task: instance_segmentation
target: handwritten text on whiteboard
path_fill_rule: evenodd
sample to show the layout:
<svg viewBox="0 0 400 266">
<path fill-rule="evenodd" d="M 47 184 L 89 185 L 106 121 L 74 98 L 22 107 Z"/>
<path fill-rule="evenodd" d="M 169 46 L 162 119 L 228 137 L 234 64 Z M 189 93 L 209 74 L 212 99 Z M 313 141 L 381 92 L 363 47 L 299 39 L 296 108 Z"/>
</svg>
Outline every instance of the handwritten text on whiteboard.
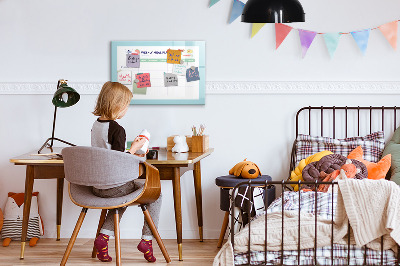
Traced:
<svg viewBox="0 0 400 266">
<path fill-rule="evenodd" d="M 182 64 L 174 64 L 173 67 L 172 73 L 175 74 L 183 76 L 186 74 L 186 66 Z"/>
<path fill-rule="evenodd" d="M 141 73 L 136 75 L 136 79 L 140 80 L 139 81 L 137 84 L 137 88 L 150 87 L 151 87 L 150 77 L 150 73 Z"/>
<path fill-rule="evenodd" d="M 168 51 L 167 49 L 167 63 L 174 64 L 180 64 L 181 62 L 181 57 L 182 51 L 180 50 L 173 50 L 169 49 Z"/>
<path fill-rule="evenodd" d="M 169 73 L 164 73 L 164 83 L 165 87 L 176 86 L 178 86 L 178 79 L 177 75 Z"/>
<path fill-rule="evenodd" d="M 140 66 L 140 55 L 138 54 L 126 54 L 126 66 L 129 68 L 139 68 Z"/>
<path fill-rule="evenodd" d="M 119 71 L 118 74 L 118 82 L 122 83 L 120 84 L 128 85 L 132 84 L 132 75 L 131 71 L 125 70 L 121 71 Z"/>
<path fill-rule="evenodd" d="M 187 82 L 190 82 L 200 80 L 199 72 L 198 67 L 193 68 L 195 69 L 189 68 L 188 68 L 186 72 L 186 76 Z"/>
</svg>

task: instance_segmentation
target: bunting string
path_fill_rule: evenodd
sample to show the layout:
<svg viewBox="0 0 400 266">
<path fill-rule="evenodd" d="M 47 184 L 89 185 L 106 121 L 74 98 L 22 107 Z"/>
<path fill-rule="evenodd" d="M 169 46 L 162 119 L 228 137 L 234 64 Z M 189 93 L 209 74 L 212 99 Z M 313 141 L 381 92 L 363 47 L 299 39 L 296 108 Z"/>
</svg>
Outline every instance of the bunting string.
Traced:
<svg viewBox="0 0 400 266">
<path fill-rule="evenodd" d="M 352 32 L 358 32 L 356 31 L 352 31 L 350 32 L 338 32 L 339 34 L 344 35 L 348 34 L 352 34 Z M 370 28 L 371 32 L 373 30 L 375 30 L 379 29 L 380 26 L 377 26 L 379 27 Z M 320 35 L 323 34 L 328 34 L 328 32 L 324 33 L 326 32 L 318 32 L 316 33 Z M 292 27 L 292 29 L 297 30 L 299 30 L 299 28 L 296 28 Z M 391 22 L 396 22 L 400 21 L 400 20 L 396 20 L 394 21 Z M 357 30 L 360 31 L 364 31 L 362 30 Z M 312 30 L 308 30 L 306 31 L 310 31 Z M 390 21 L 389 23 L 391 23 Z M 385 25 L 384 23 L 383 25 Z"/>
<path fill-rule="evenodd" d="M 288 25 L 277 23 L 275 24 L 276 44 L 276 49 L 278 49 L 288 35 L 293 30 L 297 30 L 299 33 L 300 42 L 302 50 L 302 57 L 304 58 L 313 41 L 317 35 L 322 35 L 331 58 L 332 58 L 338 46 L 339 42 L 341 36 L 351 34 L 358 47 L 363 55 L 365 54 L 368 46 L 370 32 L 374 30 L 380 30 L 395 51 L 397 48 L 397 39 L 398 23 L 400 20 L 396 20 L 376 27 L 347 32 L 319 32 L 297 28 L 292 27 Z M 232 7 L 229 20 L 229 24 L 232 24 L 241 15 L 245 5 L 246 4 L 239 0 L 232 0 Z M 252 23 L 252 27 L 251 38 L 253 38 L 263 27 L 266 23 Z M 221 0 L 210 0 L 209 7 L 213 6 Z"/>
</svg>

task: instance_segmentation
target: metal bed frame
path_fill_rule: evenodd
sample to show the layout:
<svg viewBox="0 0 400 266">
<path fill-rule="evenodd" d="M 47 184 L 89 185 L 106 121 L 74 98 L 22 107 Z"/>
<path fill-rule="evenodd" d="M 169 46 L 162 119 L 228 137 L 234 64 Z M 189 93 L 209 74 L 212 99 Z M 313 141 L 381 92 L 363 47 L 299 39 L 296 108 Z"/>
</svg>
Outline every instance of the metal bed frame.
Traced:
<svg viewBox="0 0 400 266">
<path fill-rule="evenodd" d="M 385 127 L 385 115 L 386 111 L 393 112 L 393 130 L 396 129 L 397 112 L 400 108 L 396 107 L 371 107 L 373 106 L 365 107 L 347 107 L 338 107 L 334 106 L 330 107 L 310 107 L 302 107 L 296 114 L 296 138 L 299 134 L 299 126 L 300 114 L 304 111 L 308 111 L 308 134 L 311 135 L 312 128 L 311 123 L 312 118 L 311 114 L 313 110 L 319 111 L 320 119 L 320 136 L 324 136 L 324 110 L 330 110 L 332 120 L 333 138 L 336 138 L 336 112 L 344 112 L 344 121 L 340 122 L 344 123 L 345 137 L 348 137 L 349 113 L 356 112 L 357 118 L 357 136 L 360 136 L 360 112 L 369 112 L 369 130 L 372 134 L 373 116 L 376 112 L 381 112 L 381 130 L 384 131 Z M 332 185 L 332 189 L 338 184 L 336 181 L 328 182 L 323 182 L 317 181 L 313 182 L 295 181 L 253 181 L 251 180 L 243 182 L 235 186 L 231 195 L 235 195 L 236 190 L 240 187 L 247 186 L 263 188 L 265 192 L 266 198 L 268 198 L 268 187 L 272 185 L 281 186 L 282 190 L 282 195 L 287 190 L 291 190 L 288 185 L 297 184 L 300 188 L 300 184 L 315 185 L 314 191 L 317 192 L 318 186 L 326 184 Z M 272 265 L 267 263 L 267 234 L 268 230 L 267 207 L 267 201 L 265 201 L 265 238 L 264 261 L 258 265 Z M 235 215 L 234 200 L 232 196 L 231 205 L 231 224 L 230 241 L 234 249 L 234 219 Z M 332 266 L 334 261 L 333 238 L 333 230 L 334 218 L 333 214 L 334 208 L 334 193 L 332 193 L 332 217 L 331 226 L 332 230 L 331 245 L 331 256 Z M 317 215 L 315 215 L 315 231 L 313 264 L 306 265 L 318 265 L 316 252 L 317 244 Z M 249 239 L 247 251 L 247 265 L 251 265 L 251 251 L 250 247 L 251 239 L 251 220 L 250 218 L 248 223 L 249 231 Z M 284 258 L 283 254 L 284 248 L 284 218 L 282 215 L 282 231 L 280 257 L 280 265 L 284 265 L 283 262 Z M 295 161 L 296 156 L 295 151 L 296 140 L 293 145 L 291 156 L 289 177 L 291 171 L 296 168 Z M 349 224 L 347 238 L 347 265 L 350 265 L 350 226 Z M 301 239 L 299 230 L 298 236 L 297 265 L 305 265 L 300 263 L 300 256 L 301 252 L 300 245 Z M 381 238 L 381 248 L 380 265 L 384 265 L 383 256 L 383 235 Z M 400 265 L 400 246 L 397 245 L 398 251 L 395 265 Z M 364 252 L 364 261 L 363 265 L 367 265 L 367 261 L 366 246 L 363 246 Z M 315 213 L 317 213 L 317 201 L 318 203 L 317 193 L 315 193 Z M 298 225 L 300 228 L 300 203 L 298 212 L 299 216 Z M 282 212 L 284 212 L 284 197 L 282 197 Z M 299 202 L 301 202 L 301 193 L 299 189 Z M 250 199 L 253 192 L 250 188 Z"/>
</svg>

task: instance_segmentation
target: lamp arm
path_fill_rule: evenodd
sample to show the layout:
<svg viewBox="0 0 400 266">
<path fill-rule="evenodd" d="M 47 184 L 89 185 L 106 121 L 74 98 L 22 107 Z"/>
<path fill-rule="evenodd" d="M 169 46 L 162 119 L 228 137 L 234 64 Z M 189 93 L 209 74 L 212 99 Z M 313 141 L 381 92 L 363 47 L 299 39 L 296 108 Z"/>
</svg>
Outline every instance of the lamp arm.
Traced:
<svg viewBox="0 0 400 266">
<path fill-rule="evenodd" d="M 53 147 L 53 143 L 55 131 L 56 117 L 57 110 L 57 106 L 56 105 L 54 110 L 53 125 L 52 130 L 51 141 L 50 148 L 52 148 Z"/>
<path fill-rule="evenodd" d="M 55 130 L 56 116 L 57 110 L 57 106 L 55 106 L 54 112 L 53 123 L 52 132 L 51 141 L 50 148 L 54 147 L 53 146 L 53 142 Z M 56 91 L 58 90 L 61 82 L 61 80 L 58 80 L 57 87 L 56 86 Z"/>
</svg>

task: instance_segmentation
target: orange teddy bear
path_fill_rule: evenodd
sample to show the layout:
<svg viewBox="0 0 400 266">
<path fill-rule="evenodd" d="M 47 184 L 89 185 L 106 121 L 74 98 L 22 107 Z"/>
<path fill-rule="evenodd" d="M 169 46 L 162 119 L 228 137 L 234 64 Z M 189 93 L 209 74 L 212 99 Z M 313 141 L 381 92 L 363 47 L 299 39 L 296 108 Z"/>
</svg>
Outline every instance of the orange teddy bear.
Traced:
<svg viewBox="0 0 400 266">
<path fill-rule="evenodd" d="M 261 173 L 258 166 L 254 163 L 250 161 L 247 161 L 247 157 L 244 161 L 237 163 L 229 172 L 230 175 L 234 175 L 238 177 L 240 176 L 241 177 L 251 179 L 256 178 L 261 175 Z"/>
</svg>

